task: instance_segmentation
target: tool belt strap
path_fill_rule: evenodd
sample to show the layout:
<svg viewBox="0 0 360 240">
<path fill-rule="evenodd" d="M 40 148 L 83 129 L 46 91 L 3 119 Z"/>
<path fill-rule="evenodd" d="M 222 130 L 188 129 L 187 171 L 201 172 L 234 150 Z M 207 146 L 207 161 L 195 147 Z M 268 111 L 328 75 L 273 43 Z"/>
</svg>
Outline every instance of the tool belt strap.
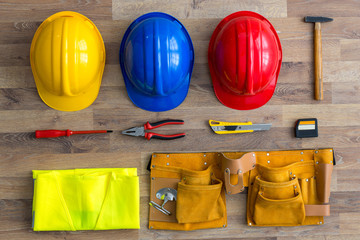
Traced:
<svg viewBox="0 0 360 240">
<path fill-rule="evenodd" d="M 330 205 L 324 204 L 322 205 L 304 205 L 305 207 L 305 215 L 308 216 L 330 216 Z"/>
<path fill-rule="evenodd" d="M 232 159 L 228 158 L 221 153 L 222 172 L 224 173 L 224 177 L 225 187 L 227 194 L 236 194 L 241 192 L 244 191 L 244 185 L 243 174 L 255 168 L 256 164 L 256 160 L 255 153 L 253 152 L 248 152 L 250 153 L 246 153 L 241 157 L 237 159 Z M 231 184 L 230 179 L 230 174 L 234 174 L 238 176 L 237 184 L 235 185 Z"/>
</svg>

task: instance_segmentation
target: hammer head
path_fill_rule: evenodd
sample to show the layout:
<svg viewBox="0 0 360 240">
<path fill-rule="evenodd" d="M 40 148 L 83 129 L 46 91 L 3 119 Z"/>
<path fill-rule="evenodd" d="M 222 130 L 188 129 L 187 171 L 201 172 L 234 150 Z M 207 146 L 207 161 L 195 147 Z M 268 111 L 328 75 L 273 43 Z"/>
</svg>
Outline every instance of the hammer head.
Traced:
<svg viewBox="0 0 360 240">
<path fill-rule="evenodd" d="M 321 23 L 326 22 L 330 22 L 334 20 L 332 18 L 317 16 L 306 16 L 305 18 L 305 22 L 314 22 L 312 23 L 319 22 Z"/>
</svg>

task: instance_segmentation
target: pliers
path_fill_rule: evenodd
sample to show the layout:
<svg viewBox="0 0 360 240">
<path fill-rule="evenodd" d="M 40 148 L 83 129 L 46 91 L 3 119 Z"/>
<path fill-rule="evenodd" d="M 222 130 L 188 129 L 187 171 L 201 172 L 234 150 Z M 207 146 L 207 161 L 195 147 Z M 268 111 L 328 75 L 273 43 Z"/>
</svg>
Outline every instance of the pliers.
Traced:
<svg viewBox="0 0 360 240">
<path fill-rule="evenodd" d="M 180 124 L 184 124 L 184 120 L 163 120 L 165 121 L 160 121 L 155 123 L 151 123 L 147 122 L 144 126 L 138 127 L 129 128 L 129 129 L 122 131 L 122 134 L 133 136 L 143 136 L 147 139 L 149 140 L 153 138 L 164 140 L 170 140 L 184 137 L 186 133 L 182 133 L 170 135 L 165 135 L 149 132 L 145 132 L 146 130 L 150 130 L 161 127 L 161 126 L 170 125 Z"/>
</svg>

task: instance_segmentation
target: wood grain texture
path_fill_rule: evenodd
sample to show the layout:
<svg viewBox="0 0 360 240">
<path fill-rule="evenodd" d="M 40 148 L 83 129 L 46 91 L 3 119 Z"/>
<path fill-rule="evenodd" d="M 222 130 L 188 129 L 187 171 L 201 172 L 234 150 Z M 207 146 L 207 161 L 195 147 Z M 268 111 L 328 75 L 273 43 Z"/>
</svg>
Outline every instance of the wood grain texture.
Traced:
<svg viewBox="0 0 360 240">
<path fill-rule="evenodd" d="M 165 12 L 175 16 L 177 18 L 222 18 L 234 12 L 234 9 L 238 9 L 255 11 L 268 17 L 286 17 L 286 0 L 278 0 L 274 1 L 268 0 L 243 1 L 231 0 L 220 1 L 204 0 L 164 0 L 166 1 L 158 0 L 150 0 L 140 1 L 135 3 L 130 0 L 113 0 L 113 20 L 135 18 L 145 13 L 157 11 Z"/>
<path fill-rule="evenodd" d="M 291 17 L 297 16 L 298 17 L 309 16 L 313 16 L 336 17 L 360 17 L 359 6 L 358 1 L 348 0 L 343 1 L 329 0 L 312 0 L 302 1 L 292 0 L 288 0 L 288 16 Z"/>
<path fill-rule="evenodd" d="M 42 21 L 52 14 L 61 11 L 76 11 L 80 13 L 86 14 L 87 17 L 94 19 L 107 19 L 111 18 L 111 9 L 112 4 L 111 0 L 91 0 L 87 1 L 67 0 L 63 1 L 51 0 L 47 1 L 41 0 L 31 2 L 23 1 L 2 1 L 0 11 L 0 21 L 3 22 L 28 21 Z"/>
<path fill-rule="evenodd" d="M 360 219 L 358 212 L 353 212 L 349 213 L 341 213 L 339 214 L 341 226 L 340 224 L 340 233 L 343 234 L 358 234 L 359 229 L 358 227 L 358 223 Z"/>
<path fill-rule="evenodd" d="M 332 240 L 359 239 L 360 201 L 360 15 L 360 3 L 355 0 L 257 0 L 253 1 L 219 0 L 117 0 L 77 1 L 73 0 L 29 1 L 0 1 L 0 239 L 179 239 L 201 239 Z M 146 168 L 152 152 L 244 151 L 315 148 L 334 147 L 337 164 L 333 170 L 331 190 L 331 216 L 325 218 L 325 224 L 317 226 L 255 228 L 246 226 L 246 194 L 227 196 L 228 228 L 187 232 L 165 231 L 152 231 L 148 229 L 150 178 Z M 31 211 L 33 187 L 32 170 L 39 169 L 101 168 L 136 167 L 140 178 L 140 206 L 141 230 L 58 232 L 32 232 L 31 227 Z M 38 26 L 50 15 L 63 10 L 78 11 L 91 19 L 101 32 L 106 48 L 106 65 L 99 94 L 95 102 L 89 108 L 76 112 L 62 112 L 51 109 L 43 103 L 37 92 L 29 61 L 29 54 L 32 38 Z M 119 64 L 119 50 L 122 37 L 130 23 L 137 17 L 151 11 L 162 11 L 173 15 L 183 23 L 192 38 L 195 50 L 195 63 L 189 92 L 184 102 L 174 110 L 158 113 L 145 111 L 136 107 L 128 97 Z M 244 111 L 233 110 L 222 105 L 215 96 L 212 86 L 207 57 L 209 40 L 217 24 L 227 15 L 240 10 L 256 11 L 268 18 L 278 33 L 283 49 L 283 62 L 274 95 L 268 103 L 259 109 Z M 317 15 L 335 18 L 333 22 L 322 24 L 324 100 L 320 102 L 313 99 L 314 91 L 313 24 L 303 22 L 306 15 Z M 168 126 L 155 131 L 161 133 L 186 133 L 186 137 L 173 141 L 158 141 L 121 135 L 122 130 L 143 124 L 147 121 L 157 121 L 168 118 L 185 120 L 184 126 Z M 228 121 L 251 121 L 255 123 L 273 123 L 270 131 L 225 136 L 215 135 L 207 124 L 209 119 Z M 65 129 L 80 130 L 103 129 L 115 130 L 112 134 L 82 135 L 52 139 L 34 139 L 34 131 L 38 129 Z M 295 139 L 294 126 L 298 118 L 317 117 L 319 124 L 319 137 L 310 139 Z"/>
<path fill-rule="evenodd" d="M 360 58 L 359 54 L 356 54 L 359 52 L 360 48 L 359 43 L 360 43 L 360 39 L 342 39 L 341 41 L 340 39 L 341 51 L 341 60 L 344 61 L 358 61 Z"/>
</svg>

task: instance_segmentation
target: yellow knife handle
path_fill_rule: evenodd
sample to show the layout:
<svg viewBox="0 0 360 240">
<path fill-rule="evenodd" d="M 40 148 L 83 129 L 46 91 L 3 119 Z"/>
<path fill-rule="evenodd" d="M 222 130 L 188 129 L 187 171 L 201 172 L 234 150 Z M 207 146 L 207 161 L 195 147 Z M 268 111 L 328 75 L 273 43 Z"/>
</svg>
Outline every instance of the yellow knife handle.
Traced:
<svg viewBox="0 0 360 240">
<path fill-rule="evenodd" d="M 224 122 L 213 120 L 209 120 L 209 125 L 212 126 L 232 126 L 237 125 L 235 126 L 242 125 L 252 125 L 252 122 Z M 237 130 L 235 131 L 215 131 L 215 133 L 220 134 L 227 134 L 240 133 L 244 133 L 253 132 L 253 130 Z"/>
</svg>

